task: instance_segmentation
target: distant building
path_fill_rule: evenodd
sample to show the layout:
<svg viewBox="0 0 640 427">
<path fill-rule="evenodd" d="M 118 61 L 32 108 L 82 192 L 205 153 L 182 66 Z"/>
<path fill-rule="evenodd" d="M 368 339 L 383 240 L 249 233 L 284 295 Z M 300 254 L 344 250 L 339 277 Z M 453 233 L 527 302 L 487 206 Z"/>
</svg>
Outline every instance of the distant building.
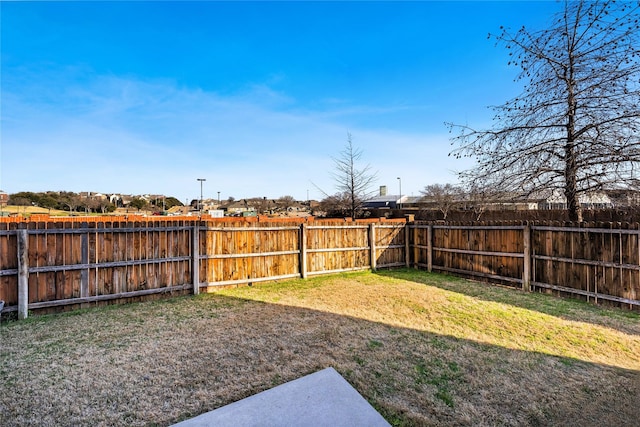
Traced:
<svg viewBox="0 0 640 427">
<path fill-rule="evenodd" d="M 82 192 L 78 193 L 79 197 L 87 199 L 100 200 L 105 200 L 109 197 L 101 193 L 93 192 Z"/>
<path fill-rule="evenodd" d="M 9 196 L 7 193 L 1 190 L 0 191 L 0 205 L 4 205 L 8 204 Z"/>
<path fill-rule="evenodd" d="M 249 200 L 245 199 L 240 200 L 229 203 L 226 207 L 226 210 L 229 215 L 234 216 L 243 216 L 245 212 L 257 212 L 256 208 L 253 205 Z"/>
<path fill-rule="evenodd" d="M 395 209 L 399 208 L 401 204 L 408 200 L 407 196 L 391 195 L 380 195 L 367 200 L 363 203 L 363 208 L 368 209 L 375 209 L 384 208 Z"/>
<path fill-rule="evenodd" d="M 619 189 L 617 190 L 611 190 L 607 192 L 607 196 L 608 195 L 614 207 L 636 207 L 640 206 L 640 192 L 636 190 Z"/>
<path fill-rule="evenodd" d="M 398 195 L 387 195 L 387 187 L 383 185 L 384 186 L 380 186 L 380 190 L 379 195 L 366 200 L 363 204 L 364 209 L 382 209 L 386 208 L 391 209 L 396 209 L 409 200 L 408 196 Z"/>
<path fill-rule="evenodd" d="M 583 193 L 578 196 L 579 202 L 582 208 L 587 209 L 605 209 L 613 207 L 612 199 L 604 192 L 593 192 L 591 193 Z M 555 209 L 567 209 L 567 202 L 565 197 L 560 190 L 555 190 L 547 197 L 538 203 L 538 209 L 542 210 Z"/>
</svg>

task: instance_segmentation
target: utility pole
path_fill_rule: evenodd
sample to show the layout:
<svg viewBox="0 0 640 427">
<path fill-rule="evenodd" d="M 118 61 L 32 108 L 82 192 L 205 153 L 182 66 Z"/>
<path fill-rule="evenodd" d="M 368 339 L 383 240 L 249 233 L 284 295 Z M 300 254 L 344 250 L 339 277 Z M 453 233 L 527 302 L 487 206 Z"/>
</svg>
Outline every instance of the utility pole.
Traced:
<svg viewBox="0 0 640 427">
<path fill-rule="evenodd" d="M 200 193 L 199 208 L 200 214 L 202 214 L 203 202 L 203 182 L 207 180 L 203 178 L 199 178 L 196 180 L 200 182 Z"/>
</svg>

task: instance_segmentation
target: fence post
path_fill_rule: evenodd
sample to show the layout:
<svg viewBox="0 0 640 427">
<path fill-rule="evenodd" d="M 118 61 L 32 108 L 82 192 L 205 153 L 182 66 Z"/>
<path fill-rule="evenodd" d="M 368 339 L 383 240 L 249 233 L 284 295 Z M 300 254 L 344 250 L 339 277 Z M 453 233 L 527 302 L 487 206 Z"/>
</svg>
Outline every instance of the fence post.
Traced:
<svg viewBox="0 0 640 427">
<path fill-rule="evenodd" d="M 302 223 L 300 227 L 299 249 L 300 253 L 300 257 L 299 261 L 301 278 L 306 279 L 307 277 L 307 235 L 306 224 Z"/>
<path fill-rule="evenodd" d="M 413 267 L 416 269 L 420 268 L 419 267 L 420 257 L 418 243 L 420 241 L 418 233 L 419 233 L 419 229 L 414 223 L 413 230 Z"/>
<path fill-rule="evenodd" d="M 376 250 L 375 245 L 376 241 L 375 236 L 375 225 L 376 224 L 372 223 L 369 226 L 369 235 L 370 257 L 370 267 L 372 271 L 376 271 Z"/>
<path fill-rule="evenodd" d="M 199 243 L 199 224 L 198 220 L 196 220 L 192 229 L 192 270 L 193 292 L 194 295 L 198 295 L 200 290 L 200 279 L 199 274 L 200 270 Z"/>
<path fill-rule="evenodd" d="M 433 266 L 433 246 L 432 242 L 433 238 L 433 228 L 432 224 L 429 224 L 427 230 L 427 268 L 428 272 L 432 272 Z"/>
<path fill-rule="evenodd" d="M 89 296 L 89 268 L 87 267 L 80 270 L 80 297 L 85 298 Z M 81 234 L 81 263 L 86 266 L 89 262 L 88 231 Z M 82 222 L 80 226 L 84 229 L 88 228 L 88 222 Z"/>
<path fill-rule="evenodd" d="M 28 318 L 28 302 L 29 298 L 28 293 L 29 266 L 28 259 L 28 233 L 26 229 L 19 229 L 17 234 L 18 276 L 18 317 L 20 320 Z"/>
<path fill-rule="evenodd" d="M 531 276 L 531 226 L 527 223 L 524 228 L 523 233 L 524 264 L 523 271 L 522 290 L 529 292 L 531 289 L 531 282 L 530 284 Z"/>
<path fill-rule="evenodd" d="M 410 267 L 410 243 L 409 241 L 410 237 L 410 233 L 409 222 L 404 223 L 405 245 L 405 267 L 408 268 Z"/>
</svg>

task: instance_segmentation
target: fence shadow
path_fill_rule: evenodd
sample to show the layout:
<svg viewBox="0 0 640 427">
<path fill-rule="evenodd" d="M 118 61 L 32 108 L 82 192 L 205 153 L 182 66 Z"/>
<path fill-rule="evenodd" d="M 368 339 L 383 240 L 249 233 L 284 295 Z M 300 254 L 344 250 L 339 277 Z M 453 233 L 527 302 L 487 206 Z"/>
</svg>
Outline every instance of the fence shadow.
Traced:
<svg viewBox="0 0 640 427">
<path fill-rule="evenodd" d="M 603 306 L 569 297 L 560 297 L 550 294 L 538 292 L 527 293 L 510 286 L 502 286 L 491 283 L 475 281 L 441 273 L 430 273 L 422 270 L 408 269 L 389 269 L 387 270 L 378 270 L 374 273 L 381 276 L 395 278 L 436 287 L 483 300 L 511 305 L 572 321 L 588 322 L 592 324 L 617 330 L 623 333 L 633 335 L 640 335 L 640 312 Z M 636 321 L 635 325 L 630 325 L 629 320 Z"/>
</svg>

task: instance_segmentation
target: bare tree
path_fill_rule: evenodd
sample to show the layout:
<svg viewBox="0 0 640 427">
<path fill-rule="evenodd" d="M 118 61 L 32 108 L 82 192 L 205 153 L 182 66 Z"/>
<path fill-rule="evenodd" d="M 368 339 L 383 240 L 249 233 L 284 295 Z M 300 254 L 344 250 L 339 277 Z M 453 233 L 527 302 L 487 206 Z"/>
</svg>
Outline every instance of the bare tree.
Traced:
<svg viewBox="0 0 640 427">
<path fill-rule="evenodd" d="M 286 196 L 282 196 L 276 200 L 276 203 L 281 206 L 285 207 L 285 208 L 292 205 L 296 203 L 296 201 L 294 197 L 289 195 L 284 195 Z"/>
<path fill-rule="evenodd" d="M 335 171 L 331 174 L 336 184 L 336 188 L 341 196 L 346 196 L 349 201 L 349 208 L 348 212 L 352 219 L 356 218 L 360 212 L 365 201 L 373 195 L 373 192 L 369 189 L 377 179 L 377 174 L 371 170 L 370 165 L 360 167 L 357 163 L 361 160 L 362 154 L 362 150 L 353 146 L 351 133 L 347 133 L 347 143 L 339 157 L 333 158 L 335 165 Z M 329 197 L 326 193 L 325 196 Z"/>
<path fill-rule="evenodd" d="M 430 204 L 440 211 L 443 215 L 443 219 L 447 220 L 448 213 L 453 209 L 460 206 L 462 204 L 463 192 L 460 188 L 448 183 L 446 184 L 434 184 L 426 186 L 421 192 L 423 196 L 421 201 Z"/>
<path fill-rule="evenodd" d="M 326 197 L 319 202 L 318 210 L 324 213 L 324 216 L 329 217 L 339 217 L 343 218 L 349 215 L 351 207 L 351 202 L 349 194 L 343 193 L 338 193 Z"/>
<path fill-rule="evenodd" d="M 252 198 L 250 201 L 253 206 L 259 215 L 260 214 L 265 214 L 269 213 L 270 209 L 273 204 L 265 197 L 261 197 L 263 198 Z"/>
<path fill-rule="evenodd" d="M 502 209 L 505 203 L 511 203 L 519 201 L 518 196 L 513 194 L 502 191 L 494 186 L 492 180 L 481 182 L 477 181 L 473 182 L 465 189 L 465 202 L 467 209 L 472 210 L 475 216 L 475 220 L 479 221 L 482 215 L 489 209 Z M 525 200 L 519 200 L 522 202 L 528 202 Z"/>
<path fill-rule="evenodd" d="M 638 43 L 640 35 L 639 2 L 583 1 L 565 1 L 564 6 L 549 28 L 539 31 L 530 31 L 523 27 L 514 33 L 504 27 L 499 35 L 490 35 L 509 49 L 510 63 L 522 69 L 516 80 L 525 82 L 523 94 L 495 108 L 494 127 L 489 130 L 476 130 L 471 127 L 449 124 L 451 130 L 458 129 L 461 133 L 452 140 L 460 145 L 451 153 L 457 157 L 468 156 L 477 158 L 477 167 L 460 175 L 469 182 L 487 181 L 506 192 L 527 196 L 539 191 L 559 189 L 566 198 L 570 219 L 582 221 L 579 195 L 621 186 L 630 188 L 639 184 L 638 167 L 640 159 L 640 52 Z"/>
</svg>

